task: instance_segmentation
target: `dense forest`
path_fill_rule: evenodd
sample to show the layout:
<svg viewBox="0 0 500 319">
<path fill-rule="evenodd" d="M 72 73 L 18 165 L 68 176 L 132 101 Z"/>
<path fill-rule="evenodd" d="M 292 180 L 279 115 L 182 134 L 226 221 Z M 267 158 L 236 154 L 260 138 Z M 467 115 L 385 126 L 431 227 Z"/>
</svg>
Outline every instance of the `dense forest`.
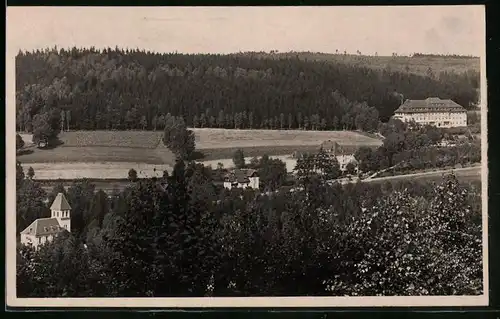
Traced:
<svg viewBox="0 0 500 319">
<path fill-rule="evenodd" d="M 376 130 L 379 120 L 386 122 L 403 99 L 424 99 L 431 96 L 452 99 L 467 108 L 478 99 L 479 73 L 473 70 L 460 73 L 431 71 L 421 75 L 387 69 L 376 70 L 362 66 L 316 61 L 307 61 L 297 58 L 263 59 L 250 56 L 159 53 L 138 50 L 78 48 L 68 50 L 55 48 L 42 51 L 20 52 L 16 57 L 16 88 L 17 130 L 31 131 L 41 126 L 49 126 L 54 130 L 65 129 L 163 129 L 166 115 L 182 116 L 188 126 L 200 127 L 290 129 L 294 128 L 318 130 L 325 129 L 359 129 L 367 131 Z"/>
<path fill-rule="evenodd" d="M 482 274 L 480 182 L 463 185 L 451 174 L 437 184 L 408 181 L 394 183 L 331 185 L 316 177 L 301 180 L 305 188 L 292 193 L 283 190 L 266 195 L 247 188 L 217 191 L 213 182 L 211 168 L 198 164 L 179 161 L 170 176 L 164 177 L 168 186 L 162 187 L 153 179 L 137 181 L 122 192 L 107 194 L 102 191 L 95 192 L 95 186 L 85 180 L 75 181 L 67 191 L 59 184 L 48 194 L 18 165 L 17 174 L 18 223 L 49 215 L 48 206 L 59 191 L 65 193 L 72 206 L 71 233 L 63 233 L 54 241 L 35 251 L 26 246 L 19 247 L 17 261 L 17 293 L 19 297 L 110 297 L 221 296 L 390 295 L 476 295 L 482 293 Z M 47 195 L 50 203 L 43 203 Z"/>
</svg>

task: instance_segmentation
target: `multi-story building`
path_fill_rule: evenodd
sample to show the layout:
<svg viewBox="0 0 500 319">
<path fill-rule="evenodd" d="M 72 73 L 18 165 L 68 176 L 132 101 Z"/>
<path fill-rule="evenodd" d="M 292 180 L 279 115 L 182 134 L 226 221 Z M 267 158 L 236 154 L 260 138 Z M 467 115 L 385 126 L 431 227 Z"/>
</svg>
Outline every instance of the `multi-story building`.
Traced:
<svg viewBox="0 0 500 319">
<path fill-rule="evenodd" d="M 50 241 L 62 231 L 71 231 L 71 208 L 66 198 L 63 193 L 58 193 L 53 203 L 50 208 L 51 212 L 51 218 L 39 218 L 34 221 L 20 233 L 21 243 L 25 245 L 31 245 L 37 250 L 38 246 Z"/>
<path fill-rule="evenodd" d="M 406 100 L 395 112 L 394 118 L 402 120 L 404 122 L 409 122 L 413 121 L 422 125 L 433 125 L 433 126 L 446 128 L 453 127 L 463 127 L 467 126 L 467 112 L 465 108 L 450 99 L 444 100 L 433 97 L 422 100 Z"/>
</svg>

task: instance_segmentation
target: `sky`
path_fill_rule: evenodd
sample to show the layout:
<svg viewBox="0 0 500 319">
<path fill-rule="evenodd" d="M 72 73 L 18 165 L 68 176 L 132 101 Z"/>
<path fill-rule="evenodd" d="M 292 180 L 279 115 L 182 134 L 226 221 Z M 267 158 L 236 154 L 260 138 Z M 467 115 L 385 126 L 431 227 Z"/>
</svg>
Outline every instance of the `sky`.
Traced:
<svg viewBox="0 0 500 319">
<path fill-rule="evenodd" d="M 400 55 L 407 55 L 415 52 L 482 56 L 485 43 L 485 22 L 483 6 L 474 6 L 342 7 L 329 7 L 132 7 L 7 7 L 7 49 L 12 52 L 53 47 L 105 47 L 138 48 L 160 52 L 205 53 L 230 53 L 244 51 L 306 51 L 332 53 L 336 51 L 354 53 L 358 50 L 367 55 L 390 55 L 394 52 Z"/>
</svg>

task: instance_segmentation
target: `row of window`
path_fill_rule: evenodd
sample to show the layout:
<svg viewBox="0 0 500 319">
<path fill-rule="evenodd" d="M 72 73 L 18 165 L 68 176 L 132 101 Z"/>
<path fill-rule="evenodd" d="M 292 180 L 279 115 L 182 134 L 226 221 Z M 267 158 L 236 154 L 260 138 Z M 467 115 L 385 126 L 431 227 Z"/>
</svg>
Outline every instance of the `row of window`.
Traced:
<svg viewBox="0 0 500 319">
<path fill-rule="evenodd" d="M 61 211 L 56 211 L 55 210 L 54 217 L 69 217 L 69 211 L 65 211 L 59 212 Z"/>
<path fill-rule="evenodd" d="M 437 123 L 434 121 L 421 121 L 420 123 L 432 125 L 437 125 L 435 126 L 442 127 L 440 126 L 446 127 L 451 125 L 453 126 L 464 125 L 466 124 L 462 121 L 451 121 L 437 122 Z"/>
<path fill-rule="evenodd" d="M 457 120 L 461 118 L 457 117 L 453 117 L 443 116 L 432 117 L 420 116 L 416 116 L 414 117 L 410 117 L 412 118 L 416 120 L 416 121 L 421 120 L 448 120 L 446 119 L 453 120 Z"/>
<path fill-rule="evenodd" d="M 45 236 L 43 237 L 38 237 L 38 244 L 42 244 L 41 243 L 42 238 L 45 238 L 45 241 L 51 240 L 49 238 L 49 236 Z"/>
<path fill-rule="evenodd" d="M 423 114 L 420 114 L 416 115 L 411 115 L 403 116 L 403 118 L 413 119 L 417 120 L 421 120 L 432 119 L 437 120 L 454 119 L 456 120 L 461 119 L 465 120 L 466 118 L 460 114 L 454 114 L 450 115 L 444 114 L 433 115 Z"/>
</svg>

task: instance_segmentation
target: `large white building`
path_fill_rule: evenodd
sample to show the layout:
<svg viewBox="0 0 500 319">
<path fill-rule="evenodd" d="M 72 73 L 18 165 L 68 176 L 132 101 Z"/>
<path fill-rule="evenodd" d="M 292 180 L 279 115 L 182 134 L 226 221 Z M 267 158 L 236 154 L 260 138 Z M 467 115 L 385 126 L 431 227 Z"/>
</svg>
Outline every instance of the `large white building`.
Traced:
<svg viewBox="0 0 500 319">
<path fill-rule="evenodd" d="M 63 193 L 58 193 L 53 203 L 50 208 L 51 212 L 51 218 L 39 218 L 33 222 L 20 233 L 21 243 L 25 245 L 31 245 L 37 250 L 38 246 L 50 241 L 62 231 L 71 231 L 71 208 L 66 198 Z"/>
<path fill-rule="evenodd" d="M 444 100 L 438 98 L 432 97 L 424 100 L 406 100 L 395 112 L 394 118 L 402 120 L 404 122 L 409 122 L 414 121 L 419 124 L 424 125 L 433 125 L 433 126 L 446 128 L 453 127 L 463 127 L 467 126 L 467 112 L 465 108 L 450 99 Z"/>
</svg>

